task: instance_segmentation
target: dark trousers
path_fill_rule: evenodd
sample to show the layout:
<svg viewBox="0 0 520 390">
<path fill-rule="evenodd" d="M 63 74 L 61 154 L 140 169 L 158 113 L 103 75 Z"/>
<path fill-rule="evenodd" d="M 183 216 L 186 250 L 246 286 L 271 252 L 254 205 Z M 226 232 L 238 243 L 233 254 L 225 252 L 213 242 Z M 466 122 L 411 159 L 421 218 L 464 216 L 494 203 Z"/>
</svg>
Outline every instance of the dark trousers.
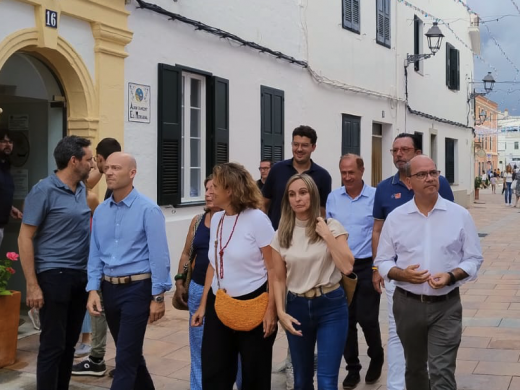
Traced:
<svg viewBox="0 0 520 390">
<path fill-rule="evenodd" d="M 143 354 L 143 345 L 146 328 L 149 317 L 152 292 L 151 278 L 127 284 L 115 285 L 105 281 L 102 282 L 102 289 L 106 319 L 116 346 L 116 369 L 111 388 L 113 390 L 151 390 L 155 389 L 152 379 L 147 369 Z"/>
<path fill-rule="evenodd" d="M 347 364 L 347 370 L 352 371 L 360 371 L 362 367 L 360 363 L 359 356 L 357 324 L 359 323 L 364 334 L 368 347 L 368 356 L 375 361 L 384 361 L 384 351 L 382 345 L 380 328 L 379 323 L 380 294 L 374 288 L 372 282 L 372 258 L 355 260 L 353 272 L 357 274 L 358 280 L 354 297 L 349 308 L 349 327 L 347 340 L 344 351 L 344 357 Z"/>
<path fill-rule="evenodd" d="M 458 349 L 461 341 L 462 325 L 462 305 L 458 294 L 445 301 L 428 303 L 404 295 L 400 289 L 396 288 L 393 301 L 393 309 L 396 322 L 397 332 L 402 343 L 406 362 L 405 380 L 407 389 L 420 390 L 457 390 L 455 377 L 456 361 Z"/>
<path fill-rule="evenodd" d="M 82 324 L 86 309 L 87 295 L 85 289 L 87 282 L 87 275 L 85 271 L 66 269 L 54 269 L 37 274 L 37 279 L 43 294 L 44 304 L 40 311 L 41 330 L 39 351 L 37 361 L 37 390 L 67 390 L 69 385 L 74 356 L 75 346 L 79 338 Z"/>
<path fill-rule="evenodd" d="M 202 344 L 202 390 L 232 390 L 237 374 L 238 355 L 240 354 L 242 369 L 242 390 L 271 390 L 272 350 L 277 331 L 265 339 L 263 333 L 263 324 L 248 332 L 236 331 L 225 326 L 217 317 L 214 306 L 215 302 L 215 296 L 211 289 L 208 294 L 205 317 L 204 330 Z M 263 285 L 259 290 L 238 298 L 243 299 L 251 299 L 266 291 Z"/>
</svg>

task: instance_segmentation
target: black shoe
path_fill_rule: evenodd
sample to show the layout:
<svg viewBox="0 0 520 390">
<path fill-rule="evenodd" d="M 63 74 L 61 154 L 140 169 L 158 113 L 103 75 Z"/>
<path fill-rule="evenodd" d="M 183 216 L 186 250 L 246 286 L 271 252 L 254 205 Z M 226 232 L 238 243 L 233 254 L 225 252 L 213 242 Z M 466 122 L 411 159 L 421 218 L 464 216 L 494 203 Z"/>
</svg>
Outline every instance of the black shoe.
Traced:
<svg viewBox="0 0 520 390">
<path fill-rule="evenodd" d="M 81 376 L 94 376 L 99 377 L 104 376 L 106 370 L 106 366 L 103 360 L 101 363 L 96 363 L 89 359 L 85 360 L 72 366 L 72 375 Z"/>
<path fill-rule="evenodd" d="M 115 369 L 111 369 L 113 370 L 110 370 L 108 374 L 109 376 L 109 377 L 113 378 L 115 373 Z"/>
<path fill-rule="evenodd" d="M 382 368 L 384 363 L 384 358 L 380 358 L 382 359 L 371 359 L 371 361 L 365 377 L 365 382 L 368 384 L 372 384 L 376 382 L 380 377 L 382 372 Z"/>
<path fill-rule="evenodd" d="M 354 389 L 360 381 L 360 375 L 358 371 L 349 371 L 349 372 L 343 382 L 343 388 L 346 389 Z"/>
</svg>

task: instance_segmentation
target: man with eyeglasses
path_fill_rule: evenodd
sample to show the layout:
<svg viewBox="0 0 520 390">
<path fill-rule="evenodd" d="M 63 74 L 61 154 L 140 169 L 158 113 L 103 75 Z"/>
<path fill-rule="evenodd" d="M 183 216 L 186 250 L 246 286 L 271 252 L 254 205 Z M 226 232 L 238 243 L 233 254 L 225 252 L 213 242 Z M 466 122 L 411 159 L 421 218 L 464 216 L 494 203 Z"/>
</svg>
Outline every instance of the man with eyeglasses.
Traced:
<svg viewBox="0 0 520 390">
<path fill-rule="evenodd" d="M 439 172 L 431 158 L 424 156 L 417 156 L 405 165 L 406 185 L 414 191 L 414 198 L 392 212 L 386 220 L 380 236 L 376 261 L 380 275 L 393 281 L 396 285 L 393 310 L 398 334 L 403 346 L 406 363 L 405 383 L 407 389 L 420 390 L 457 390 L 455 374 L 457 352 L 461 341 L 462 325 L 462 310 L 459 287 L 463 283 L 475 279 L 483 260 L 478 234 L 471 216 L 466 209 L 439 196 Z"/>
<path fill-rule="evenodd" d="M 422 147 L 420 139 L 412 133 L 401 133 L 394 140 L 391 151 L 394 164 L 399 172 L 378 184 L 376 190 L 373 213 L 374 221 L 372 236 L 372 249 L 373 257 L 376 258 L 379 239 L 384 223 L 393 210 L 413 199 L 414 195 L 413 189 L 409 188 L 406 183 L 406 164 L 414 157 L 422 154 Z M 393 280 L 385 280 L 380 276 L 377 267 L 373 267 L 373 281 L 374 287 L 380 294 L 384 286 L 387 296 L 389 323 L 389 330 L 387 346 L 388 369 L 387 380 L 387 390 L 405 390 L 405 364 L 403 348 L 397 332 L 393 312 L 393 298 L 395 287 Z M 448 182 L 444 177 L 439 176 L 439 194 L 448 201 L 454 201 L 454 197 Z"/>
<path fill-rule="evenodd" d="M 321 211 L 322 216 L 325 217 L 325 208 L 328 196 L 331 191 L 332 180 L 329 172 L 317 164 L 310 158 L 316 147 L 317 135 L 315 130 L 311 126 L 302 125 L 293 129 L 292 138 L 292 150 L 293 158 L 276 163 L 271 169 L 262 190 L 264 198 L 264 210 L 268 215 L 275 230 L 277 230 L 281 216 L 281 204 L 287 182 L 293 175 L 305 173 L 312 177 L 316 184 L 319 190 Z M 286 386 L 287 390 L 293 389 L 294 381 L 291 359 L 290 354 L 288 349 L 286 368 Z"/>
<path fill-rule="evenodd" d="M 328 195 L 331 191 L 331 175 L 323 168 L 312 161 L 311 156 L 316 149 L 317 135 L 315 130 L 309 126 L 302 125 L 294 129 L 292 136 L 292 150 L 293 158 L 282 161 L 274 165 L 271 169 L 263 187 L 262 191 L 264 198 L 264 208 L 272 223 L 275 230 L 277 229 L 281 215 L 281 204 L 286 185 L 292 175 L 305 173 L 312 177 L 318 187 L 320 194 L 320 203 L 323 217 L 325 217 L 325 208 Z"/>
<path fill-rule="evenodd" d="M 268 159 L 265 159 L 260 162 L 259 168 L 260 174 L 260 179 L 256 181 L 257 185 L 260 190 L 262 190 L 269 173 L 272 166 L 272 161 Z"/>
<path fill-rule="evenodd" d="M 13 142 L 11 139 L 9 131 L 5 129 L 0 129 L 0 246 L 2 242 L 4 234 L 4 228 L 8 223 L 10 217 L 17 219 L 21 219 L 23 216 L 22 212 L 13 206 L 13 201 L 15 186 L 10 170 L 10 163 L 9 158 L 13 150 Z"/>
</svg>

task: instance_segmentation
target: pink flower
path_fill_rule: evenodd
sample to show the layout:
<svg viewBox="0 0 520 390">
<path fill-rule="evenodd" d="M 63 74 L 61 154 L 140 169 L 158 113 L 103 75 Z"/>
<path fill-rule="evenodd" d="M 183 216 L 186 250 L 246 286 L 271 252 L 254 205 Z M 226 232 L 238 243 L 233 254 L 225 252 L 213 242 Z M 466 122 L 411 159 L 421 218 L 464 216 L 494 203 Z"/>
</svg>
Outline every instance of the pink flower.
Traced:
<svg viewBox="0 0 520 390">
<path fill-rule="evenodd" d="M 19 255 L 15 252 L 7 252 L 6 256 L 7 258 L 8 259 L 12 261 L 17 261 L 19 257 Z"/>
<path fill-rule="evenodd" d="M 7 267 L 6 270 L 8 272 L 11 274 L 15 274 L 16 271 L 12 268 L 11 267 Z"/>
</svg>

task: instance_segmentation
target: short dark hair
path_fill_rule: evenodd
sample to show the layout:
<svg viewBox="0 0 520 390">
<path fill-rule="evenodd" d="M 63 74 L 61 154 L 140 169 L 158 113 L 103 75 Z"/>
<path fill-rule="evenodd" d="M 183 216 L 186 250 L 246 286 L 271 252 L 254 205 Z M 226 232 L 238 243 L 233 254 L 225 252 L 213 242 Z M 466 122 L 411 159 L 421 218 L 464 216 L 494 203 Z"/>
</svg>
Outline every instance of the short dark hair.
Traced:
<svg viewBox="0 0 520 390">
<path fill-rule="evenodd" d="M 104 159 L 106 159 L 113 153 L 117 152 L 121 152 L 122 149 L 120 144 L 116 139 L 112 138 L 105 138 L 100 141 L 96 147 L 96 153 L 97 155 L 101 155 Z"/>
<path fill-rule="evenodd" d="M 292 136 L 293 140 L 295 136 L 308 137 L 311 141 L 311 145 L 315 145 L 317 141 L 317 134 L 315 130 L 311 127 L 306 125 L 300 125 L 293 130 Z"/>
<path fill-rule="evenodd" d="M 81 159 L 85 154 L 84 148 L 90 146 L 91 141 L 85 138 L 79 137 L 74 135 L 65 137 L 59 141 L 54 151 L 54 156 L 58 170 L 64 170 L 68 165 L 68 163 L 72 157 L 76 157 L 77 159 Z"/>
<path fill-rule="evenodd" d="M 270 167 L 272 167 L 273 163 L 274 162 L 270 159 L 263 159 L 259 162 L 261 163 L 266 162 L 270 163 Z"/>
<path fill-rule="evenodd" d="M 395 137 L 394 141 L 401 138 L 411 138 L 415 149 L 417 150 L 421 150 L 422 152 L 422 142 L 420 138 L 416 135 L 411 133 L 400 133 Z"/>
<path fill-rule="evenodd" d="M 8 139 L 11 140 L 12 140 L 11 134 L 9 130 L 6 128 L 0 128 L 0 140 L 2 140 L 7 136 Z"/>
</svg>

